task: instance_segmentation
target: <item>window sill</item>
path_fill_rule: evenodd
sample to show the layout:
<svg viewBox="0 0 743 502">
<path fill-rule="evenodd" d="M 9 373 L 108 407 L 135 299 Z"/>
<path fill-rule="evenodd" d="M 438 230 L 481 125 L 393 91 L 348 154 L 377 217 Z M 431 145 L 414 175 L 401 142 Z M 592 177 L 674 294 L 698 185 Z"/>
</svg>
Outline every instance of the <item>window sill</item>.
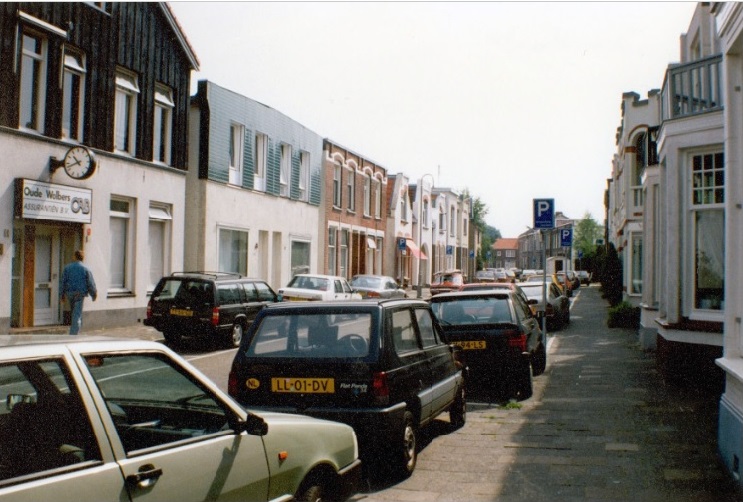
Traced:
<svg viewBox="0 0 743 502">
<path fill-rule="evenodd" d="M 107 298 L 129 298 L 137 296 L 131 291 L 126 290 L 128 291 L 111 291 L 107 292 Z"/>
</svg>

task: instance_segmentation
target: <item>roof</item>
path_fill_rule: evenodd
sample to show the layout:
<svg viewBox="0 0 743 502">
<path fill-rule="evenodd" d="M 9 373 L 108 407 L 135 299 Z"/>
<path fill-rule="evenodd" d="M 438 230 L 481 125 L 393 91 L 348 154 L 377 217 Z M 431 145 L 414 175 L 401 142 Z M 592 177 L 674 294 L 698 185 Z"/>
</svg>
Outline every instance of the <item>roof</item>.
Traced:
<svg viewBox="0 0 743 502">
<path fill-rule="evenodd" d="M 167 20 L 171 26 L 180 44 L 187 56 L 192 66 L 193 70 L 199 71 L 199 61 L 183 30 L 177 20 L 171 8 L 167 2 L 159 2 L 159 5 Z"/>
<path fill-rule="evenodd" d="M 491 249 L 498 250 L 518 250 L 518 238 L 501 238 L 496 240 L 491 247 Z"/>
</svg>

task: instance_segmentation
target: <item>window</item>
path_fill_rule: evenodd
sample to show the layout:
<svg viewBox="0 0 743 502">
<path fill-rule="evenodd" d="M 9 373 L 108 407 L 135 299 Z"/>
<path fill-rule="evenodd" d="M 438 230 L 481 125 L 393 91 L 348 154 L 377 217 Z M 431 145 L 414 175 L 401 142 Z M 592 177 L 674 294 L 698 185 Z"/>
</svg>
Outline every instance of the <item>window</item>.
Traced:
<svg viewBox="0 0 743 502">
<path fill-rule="evenodd" d="M 131 276 L 133 268 L 133 244 L 134 226 L 133 222 L 134 206 L 134 200 L 112 197 L 110 201 L 110 280 L 109 291 L 115 293 L 127 293 L 131 291 L 132 281 Z"/>
<path fill-rule="evenodd" d="M 153 291 L 160 278 L 168 275 L 169 271 L 167 266 L 170 260 L 170 227 L 172 219 L 171 210 L 171 206 L 162 204 L 151 203 L 149 209 L 149 246 L 148 255 L 150 258 L 150 272 L 149 277 L 148 292 Z"/>
<path fill-rule="evenodd" d="M 348 202 L 347 209 L 350 211 L 355 211 L 355 170 L 351 169 L 348 173 L 347 182 L 347 192 Z"/>
<path fill-rule="evenodd" d="M 257 133 L 255 137 L 255 151 L 254 174 L 254 189 L 261 191 L 265 191 L 266 187 L 266 170 L 268 154 L 268 137 L 264 134 Z"/>
<path fill-rule="evenodd" d="M 393 343 L 398 354 L 419 350 L 419 346 L 413 321 L 411 317 L 412 312 L 408 309 L 393 312 L 391 319 L 392 325 Z"/>
<path fill-rule="evenodd" d="M 643 275 L 643 238 L 642 234 L 632 233 L 631 236 L 631 264 L 630 281 L 631 279 L 630 290 L 632 295 L 638 295 L 642 294 Z"/>
<path fill-rule="evenodd" d="M 296 275 L 298 273 L 307 273 L 310 269 L 310 259 L 311 247 L 310 242 L 295 240 L 291 242 L 291 267 L 292 275 Z"/>
<path fill-rule="evenodd" d="M 21 75 L 20 100 L 20 127 L 36 131 L 43 132 L 46 97 L 47 45 L 46 39 L 40 36 L 23 31 L 22 40 Z"/>
<path fill-rule="evenodd" d="M 328 231 L 328 272 L 331 276 L 337 274 L 337 237 L 338 229 L 334 227 L 330 227 Z"/>
<path fill-rule="evenodd" d="M 340 267 L 339 274 L 343 277 L 347 277 L 348 264 L 349 254 L 349 230 L 341 230 L 341 246 Z"/>
<path fill-rule="evenodd" d="M 229 184 L 242 186 L 243 160 L 243 147 L 244 129 L 242 125 L 238 124 L 230 124 L 229 149 L 228 153 L 229 157 Z"/>
<path fill-rule="evenodd" d="M 382 200 L 382 191 L 381 182 L 378 180 L 374 180 L 375 200 L 375 218 L 381 218 Z"/>
<path fill-rule="evenodd" d="M 244 231 L 230 229 L 220 228 L 219 233 L 219 271 L 238 273 L 242 275 L 247 275 L 248 255 L 248 233 Z"/>
<path fill-rule="evenodd" d="M 705 310 L 722 310 L 724 306 L 724 204 L 725 200 L 724 156 L 722 152 L 692 155 L 692 179 L 691 216 L 693 251 L 694 308 Z"/>
<path fill-rule="evenodd" d="M 456 226 L 456 209 L 452 206 L 450 209 L 450 226 L 449 228 L 450 232 L 450 236 L 455 236 Z"/>
<path fill-rule="evenodd" d="M 62 114 L 62 137 L 80 142 L 83 138 L 84 91 L 85 85 L 85 61 L 83 55 L 77 51 L 65 46 L 63 82 L 62 85 L 63 91 Z"/>
<path fill-rule="evenodd" d="M 371 177 L 364 177 L 363 194 L 364 216 L 370 216 L 371 212 Z"/>
<path fill-rule="evenodd" d="M 446 224 L 445 214 L 442 208 L 439 212 L 439 229 L 440 233 L 441 233 L 445 232 L 446 226 L 445 222 Z"/>
<path fill-rule="evenodd" d="M 340 164 L 336 164 L 334 167 L 333 188 L 333 206 L 339 208 L 340 208 L 342 203 L 341 184 L 341 176 L 342 170 Z"/>
<path fill-rule="evenodd" d="M 161 85 L 157 85 L 155 91 L 155 104 L 153 128 L 153 161 L 171 165 L 172 133 L 172 114 L 175 106 L 172 95 L 172 91 L 168 88 Z"/>
<path fill-rule="evenodd" d="M 422 225 L 425 229 L 430 227 L 430 223 L 429 218 L 430 220 L 429 211 L 429 204 L 428 200 L 423 200 L 423 205 L 421 218 L 422 220 Z"/>
<path fill-rule="evenodd" d="M 288 197 L 290 192 L 289 189 L 289 185 L 291 178 L 292 145 L 282 144 L 281 147 L 280 176 L 280 195 L 284 197 Z"/>
<path fill-rule="evenodd" d="M 147 448 L 179 442 L 193 444 L 195 438 L 208 438 L 229 429 L 227 414 L 211 392 L 188 376 L 176 365 L 164 356 L 151 354 L 111 355 L 96 355 L 88 354 L 85 358 L 89 370 L 102 395 L 106 397 L 107 408 L 114 414 L 119 413 L 130 420 L 118 420 L 116 416 L 112 417 L 126 454 Z M 111 368 L 125 367 L 129 370 L 111 378 Z M 153 399 L 151 382 L 156 382 L 160 392 L 157 399 Z M 130 423 L 133 416 L 137 418 L 140 426 L 134 426 Z M 157 424 L 148 427 L 144 424 Z"/>
<path fill-rule="evenodd" d="M 299 187 L 299 199 L 303 201 L 309 200 L 309 190 L 310 182 L 309 178 L 310 164 L 310 153 L 302 150 L 300 153 L 300 164 Z"/>
<path fill-rule="evenodd" d="M 415 309 L 414 311 L 416 316 L 417 322 L 421 337 L 421 340 L 424 348 L 430 347 L 438 345 L 438 341 L 436 335 L 433 322 L 429 311 L 425 309 Z"/>
<path fill-rule="evenodd" d="M 255 282 L 254 285 L 257 291 L 258 301 L 275 301 L 275 296 L 273 292 L 267 284 L 262 282 Z"/>
<path fill-rule="evenodd" d="M 468 225 L 468 220 L 469 219 L 465 218 L 463 220 L 462 230 L 463 236 L 467 237 Z"/>
<path fill-rule="evenodd" d="M 407 191 L 404 191 L 400 198 L 400 220 L 404 222 L 408 220 L 408 210 Z"/>
<path fill-rule="evenodd" d="M 133 155 L 135 155 L 137 110 L 137 100 L 139 92 L 139 88 L 137 82 L 137 77 L 133 74 L 124 70 L 118 69 L 116 77 L 115 127 L 115 150 Z"/>
<path fill-rule="evenodd" d="M 0 481 L 53 469 L 79 470 L 81 462 L 101 460 L 100 451 L 78 390 L 65 362 L 60 359 L 35 359 L 0 365 L 0 379 L 3 383 L 0 394 L 3 405 L 0 409 L 0 435 L 3 439 L 0 449 L 3 460 L 3 467 L 0 471 Z M 69 452 L 60 452 L 60 445 L 68 445 Z M 21 486 L 21 491 L 27 494 L 34 491 Z M 58 470 L 52 474 L 59 474 Z"/>
</svg>

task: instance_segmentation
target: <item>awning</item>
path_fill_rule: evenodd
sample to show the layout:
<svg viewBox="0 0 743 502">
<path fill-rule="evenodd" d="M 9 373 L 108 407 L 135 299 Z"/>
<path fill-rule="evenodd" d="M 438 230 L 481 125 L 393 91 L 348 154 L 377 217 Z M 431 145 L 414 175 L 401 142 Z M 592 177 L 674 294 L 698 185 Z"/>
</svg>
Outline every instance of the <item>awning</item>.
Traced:
<svg viewBox="0 0 743 502">
<path fill-rule="evenodd" d="M 407 239 L 406 242 L 407 249 L 409 250 L 412 255 L 419 259 L 427 260 L 427 257 L 424 252 L 422 252 L 412 239 Z"/>
<path fill-rule="evenodd" d="M 374 238 L 372 237 L 367 237 L 367 247 L 370 249 L 377 249 L 376 243 Z"/>
</svg>

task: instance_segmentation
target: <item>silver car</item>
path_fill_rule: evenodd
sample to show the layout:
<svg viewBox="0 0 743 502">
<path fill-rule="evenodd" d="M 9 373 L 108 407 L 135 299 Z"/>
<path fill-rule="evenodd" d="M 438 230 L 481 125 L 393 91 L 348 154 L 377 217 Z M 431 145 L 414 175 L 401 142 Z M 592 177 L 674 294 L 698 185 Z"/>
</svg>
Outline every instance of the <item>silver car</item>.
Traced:
<svg viewBox="0 0 743 502">
<path fill-rule="evenodd" d="M 379 275 L 361 274 L 355 276 L 351 279 L 350 284 L 353 290 L 361 295 L 362 298 L 406 298 L 407 294 L 395 281 L 392 277 Z"/>
<path fill-rule="evenodd" d="M 111 501 L 177 500 L 182 501 L 224 500 L 312 500 L 342 498 L 353 489 L 359 477 L 358 442 L 350 426 L 297 415 L 247 412 L 192 366 L 162 344 L 147 341 L 100 339 L 85 337 L 45 337 L 36 335 L 0 337 L 0 398 L 5 403 L 0 408 L 0 500 Z"/>
</svg>

